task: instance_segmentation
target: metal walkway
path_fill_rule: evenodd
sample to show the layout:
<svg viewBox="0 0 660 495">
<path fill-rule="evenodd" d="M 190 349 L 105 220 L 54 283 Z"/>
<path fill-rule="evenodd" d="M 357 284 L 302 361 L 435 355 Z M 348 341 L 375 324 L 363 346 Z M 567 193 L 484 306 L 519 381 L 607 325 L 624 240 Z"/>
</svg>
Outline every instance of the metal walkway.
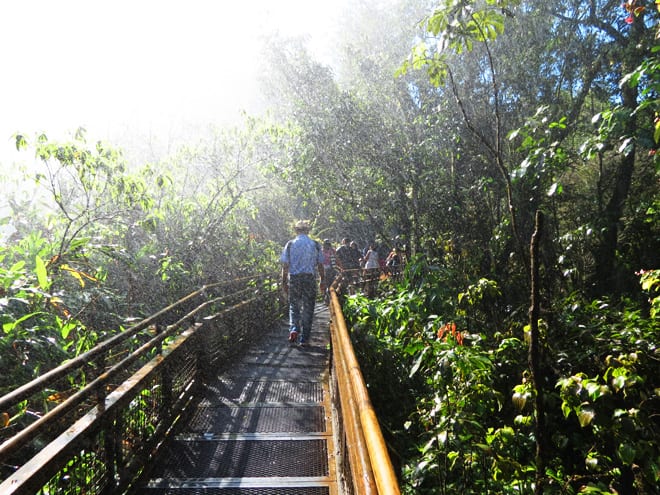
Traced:
<svg viewBox="0 0 660 495">
<path fill-rule="evenodd" d="M 188 414 L 176 434 L 166 440 L 137 493 L 157 495 L 214 495 L 338 495 L 335 460 L 336 450 L 333 432 L 329 377 L 330 352 L 329 313 L 325 305 L 317 304 L 311 343 L 305 347 L 293 346 L 287 342 L 288 328 L 285 322 L 278 323 L 246 350 L 241 358 L 229 368 L 210 374 L 202 397 Z"/>
</svg>

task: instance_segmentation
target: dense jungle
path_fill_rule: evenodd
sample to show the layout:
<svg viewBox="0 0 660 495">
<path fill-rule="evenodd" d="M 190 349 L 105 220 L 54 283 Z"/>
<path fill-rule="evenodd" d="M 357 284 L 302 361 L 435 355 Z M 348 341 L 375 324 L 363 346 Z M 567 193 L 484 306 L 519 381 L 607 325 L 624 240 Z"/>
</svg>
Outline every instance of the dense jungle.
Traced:
<svg viewBox="0 0 660 495">
<path fill-rule="evenodd" d="M 362 248 L 373 241 L 386 252 L 397 244 L 405 250 L 405 267 L 399 277 L 383 277 L 375 295 L 357 294 L 344 298 L 344 310 L 370 393 L 400 477 L 403 494 L 660 494 L 660 160 L 656 152 L 660 138 L 660 14 L 654 1 L 404 0 L 359 3 L 345 20 L 342 44 L 335 47 L 339 63 L 333 68 L 314 59 L 302 39 L 269 37 L 260 60 L 263 94 L 269 109 L 234 126 L 218 126 L 155 161 L 119 143 L 89 142 L 82 127 L 63 140 L 19 132 L 11 139 L 27 166 L 2 163 L 3 207 L 0 222 L 0 396 L 207 283 L 278 270 L 278 258 L 296 219 L 309 219 L 316 239 L 354 238 Z M 2 414 L 0 428 L 17 420 Z"/>
</svg>

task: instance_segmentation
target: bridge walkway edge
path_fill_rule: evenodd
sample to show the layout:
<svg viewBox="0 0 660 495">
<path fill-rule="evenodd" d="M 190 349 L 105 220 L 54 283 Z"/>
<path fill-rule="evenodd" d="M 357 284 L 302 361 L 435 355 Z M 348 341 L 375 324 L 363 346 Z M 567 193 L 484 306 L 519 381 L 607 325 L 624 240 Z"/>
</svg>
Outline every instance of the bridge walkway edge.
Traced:
<svg viewBox="0 0 660 495">
<path fill-rule="evenodd" d="M 289 326 L 283 321 L 278 322 L 250 345 L 236 362 L 226 368 L 211 372 L 203 394 L 193 410 L 171 438 L 166 440 L 146 472 L 147 476 L 135 492 L 150 495 L 191 495 L 199 493 L 210 495 L 338 495 L 336 462 L 337 450 L 333 430 L 333 411 L 330 389 L 330 315 L 326 305 L 317 303 L 311 341 L 304 347 L 290 344 L 287 339 Z"/>
</svg>

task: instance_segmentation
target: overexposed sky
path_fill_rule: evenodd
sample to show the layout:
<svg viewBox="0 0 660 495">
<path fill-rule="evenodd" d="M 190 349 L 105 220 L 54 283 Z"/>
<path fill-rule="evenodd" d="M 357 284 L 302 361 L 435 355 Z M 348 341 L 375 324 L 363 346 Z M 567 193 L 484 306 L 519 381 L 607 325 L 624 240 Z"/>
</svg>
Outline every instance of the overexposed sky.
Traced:
<svg viewBox="0 0 660 495">
<path fill-rule="evenodd" d="M 0 158 L 4 148 L 13 146 L 11 135 L 18 131 L 31 135 L 40 131 L 57 138 L 72 133 L 79 126 L 86 127 L 91 137 L 106 139 L 115 134 L 132 130 L 144 133 L 159 133 L 182 122 L 198 125 L 231 121 L 242 110 L 250 111 L 256 86 L 255 76 L 261 65 L 259 42 L 262 35 L 275 31 L 285 35 L 312 35 L 311 48 L 320 51 L 331 50 L 331 35 L 337 28 L 336 21 L 349 0 L 18 0 L 1 3 L 0 11 Z"/>
</svg>

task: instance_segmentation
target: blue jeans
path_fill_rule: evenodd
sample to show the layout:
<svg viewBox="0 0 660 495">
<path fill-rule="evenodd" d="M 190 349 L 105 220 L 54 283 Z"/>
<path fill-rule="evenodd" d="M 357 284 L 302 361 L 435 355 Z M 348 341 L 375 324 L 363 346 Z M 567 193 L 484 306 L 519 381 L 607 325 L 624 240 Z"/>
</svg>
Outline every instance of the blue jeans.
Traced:
<svg viewBox="0 0 660 495">
<path fill-rule="evenodd" d="M 317 291 L 316 286 L 316 277 L 312 274 L 299 274 L 297 275 L 290 275 L 288 292 L 289 300 L 289 313 L 290 331 L 294 330 L 301 334 L 303 341 L 309 341 L 310 337 L 315 305 L 316 295 Z"/>
</svg>

